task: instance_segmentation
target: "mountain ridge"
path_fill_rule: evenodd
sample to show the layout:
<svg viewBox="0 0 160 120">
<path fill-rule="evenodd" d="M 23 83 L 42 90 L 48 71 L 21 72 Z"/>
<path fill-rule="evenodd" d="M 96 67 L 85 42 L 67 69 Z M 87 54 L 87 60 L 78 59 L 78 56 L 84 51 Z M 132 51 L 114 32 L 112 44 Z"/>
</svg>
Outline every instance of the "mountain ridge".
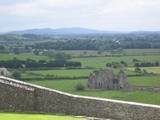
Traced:
<svg viewBox="0 0 160 120">
<path fill-rule="evenodd" d="M 69 28 L 65 27 L 67 28 L 55 28 L 57 29 L 49 28 L 42 28 L 36 29 L 38 28 L 33 29 L 29 29 L 14 31 L 3 33 L 0 34 L 17 34 L 21 35 L 26 34 L 41 35 L 80 35 L 95 34 L 118 34 L 116 33 L 125 34 L 145 34 L 156 33 L 160 34 L 160 31 L 142 31 L 144 30 L 140 31 L 111 31 L 99 30 L 87 28 L 77 27 L 67 27 Z"/>
<path fill-rule="evenodd" d="M 93 29 L 85 28 L 76 27 L 73 27 L 69 28 L 55 28 L 57 29 L 48 28 L 34 29 L 30 29 L 15 31 L 7 32 L 7 34 L 29 34 L 44 35 L 61 35 L 65 34 L 63 35 L 68 34 L 102 34 L 108 32 L 106 31 L 97 30 Z"/>
</svg>

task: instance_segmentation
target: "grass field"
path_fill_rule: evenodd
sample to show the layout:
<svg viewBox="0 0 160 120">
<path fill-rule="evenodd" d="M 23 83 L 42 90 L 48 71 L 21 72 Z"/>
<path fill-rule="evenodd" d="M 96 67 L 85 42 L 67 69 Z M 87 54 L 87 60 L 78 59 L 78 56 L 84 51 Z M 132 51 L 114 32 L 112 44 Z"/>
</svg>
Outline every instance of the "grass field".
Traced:
<svg viewBox="0 0 160 120">
<path fill-rule="evenodd" d="M 0 54 L 0 60 L 13 60 L 11 59 L 16 58 L 20 60 L 32 59 L 35 60 L 46 60 L 49 58 L 45 56 L 40 56 L 28 53 L 24 53 L 26 54 L 17 54 L 19 55 L 11 54 Z"/>
<path fill-rule="evenodd" d="M 106 51 L 104 52 L 100 53 L 102 54 L 98 54 L 98 51 L 94 50 L 64 50 L 62 51 L 56 51 L 59 52 L 63 52 L 70 55 L 74 57 L 87 56 L 104 56 L 109 54 L 111 53 Z"/>
<path fill-rule="evenodd" d="M 57 70 L 38 70 L 24 71 L 20 71 L 21 73 L 21 79 L 25 80 L 26 79 L 46 79 L 50 78 L 51 79 L 68 79 L 83 78 L 87 78 L 92 71 L 95 71 L 92 69 L 59 69 Z"/>
<path fill-rule="evenodd" d="M 147 72 L 148 72 L 151 73 L 149 72 L 153 73 L 160 74 L 160 67 L 143 67 L 141 68 L 147 70 Z"/>
<path fill-rule="evenodd" d="M 36 74 L 45 75 L 46 76 L 47 75 L 51 75 L 59 77 L 85 77 L 89 76 L 89 74 L 94 70 L 88 69 L 61 69 L 63 70 L 59 69 L 61 70 L 41 70 L 27 71 L 27 73 L 32 73 Z"/>
<path fill-rule="evenodd" d="M 50 115 L 36 114 L 27 114 L 13 113 L 0 113 L 0 120 L 86 120 L 86 119 L 81 117 L 67 116 Z"/>
<path fill-rule="evenodd" d="M 82 84 L 86 85 L 87 80 L 81 79 L 83 80 L 79 79 L 81 80 L 38 80 L 28 81 L 31 83 L 43 86 L 50 88 L 51 88 L 74 94 L 89 96 L 101 97 L 106 98 L 122 100 L 129 101 L 139 102 L 146 103 L 155 104 L 159 104 L 160 106 L 160 94 L 158 93 L 153 92 L 135 91 L 124 91 L 108 90 L 109 91 L 101 90 L 90 90 L 80 91 L 76 91 L 75 87 L 78 83 L 82 83 Z M 145 79 L 143 79 L 144 81 L 142 83 L 144 82 L 145 84 L 149 85 L 149 84 L 148 80 L 146 84 Z M 133 81 L 134 80 L 131 80 L 131 84 Z M 152 83 L 151 80 L 150 83 Z M 138 84 L 138 82 L 136 83 Z M 139 84 L 140 84 L 141 82 Z"/>
<path fill-rule="evenodd" d="M 106 63 L 116 62 L 125 61 L 130 66 L 134 65 L 133 64 L 133 60 L 132 62 L 133 59 L 137 59 L 144 62 L 144 61 L 148 62 L 146 61 L 153 62 L 158 61 L 160 60 L 160 56 L 156 55 L 149 55 L 145 56 L 122 56 L 106 57 L 93 57 L 79 58 L 75 58 L 71 59 L 74 61 L 78 61 L 82 63 L 82 66 L 87 67 L 100 68 L 104 68 L 106 65 Z M 17 59 L 24 60 L 28 59 L 41 60 L 46 60 L 49 58 L 46 56 L 39 56 L 31 54 L 27 53 L 29 54 L 21 54 L 17 55 L 13 54 L 0 54 L 0 60 L 10 60 L 16 57 Z M 89 51 L 92 52 L 94 51 Z"/>
<path fill-rule="evenodd" d="M 133 55 L 131 56 L 136 55 L 160 55 L 160 49 L 124 49 L 125 56 L 126 55 Z"/>
<path fill-rule="evenodd" d="M 21 73 L 21 77 L 23 80 L 28 79 L 37 79 L 39 78 L 44 79 L 49 77 L 50 78 L 66 79 L 66 78 L 70 79 L 71 78 L 88 78 L 90 74 L 91 73 L 97 69 L 56 69 L 58 70 L 54 69 L 56 70 L 32 70 L 24 71 L 20 71 Z M 140 75 L 140 73 L 137 73 L 132 70 L 125 69 L 127 70 L 125 71 L 127 75 Z M 119 73 L 119 69 L 114 69 L 114 73 L 117 74 Z"/>
<path fill-rule="evenodd" d="M 129 66 L 132 66 L 133 65 L 133 61 L 131 60 L 136 59 L 137 59 L 144 62 L 146 61 L 147 62 L 159 61 L 160 60 L 160 56 L 152 55 L 154 56 L 127 56 L 111 57 L 94 57 L 78 58 L 74 58 L 73 61 L 80 61 L 84 67 L 88 67 L 99 68 L 104 68 L 106 65 L 106 63 L 110 63 L 115 62 L 126 61 L 124 62 L 128 63 Z"/>
<path fill-rule="evenodd" d="M 129 77 L 128 80 L 129 78 L 129 82 L 131 85 L 142 86 L 147 86 L 156 87 L 160 87 L 160 76 L 139 76 L 137 77 Z"/>
<path fill-rule="evenodd" d="M 102 56 L 109 55 L 112 53 L 109 51 L 105 51 L 100 54 L 98 54 L 98 51 L 94 50 L 65 50 L 61 51 L 56 51 L 59 52 L 63 52 L 71 55 L 76 57 L 77 56 Z M 122 53 L 120 54 L 131 55 L 133 56 L 134 55 L 160 55 L 160 49 L 124 49 Z"/>
<path fill-rule="evenodd" d="M 83 79 L 78 79 L 80 80 L 33 80 L 28 82 L 39 85 L 46 87 L 55 89 L 67 92 L 75 92 L 75 87 L 78 83 L 82 83 L 82 84 L 86 85 L 87 80 Z"/>
<path fill-rule="evenodd" d="M 149 73 L 151 73 L 160 74 L 160 67 L 140 67 L 142 71 L 144 69 L 145 70 Z M 129 68 L 126 68 L 130 71 L 134 71 L 136 69 L 132 67 Z"/>
</svg>

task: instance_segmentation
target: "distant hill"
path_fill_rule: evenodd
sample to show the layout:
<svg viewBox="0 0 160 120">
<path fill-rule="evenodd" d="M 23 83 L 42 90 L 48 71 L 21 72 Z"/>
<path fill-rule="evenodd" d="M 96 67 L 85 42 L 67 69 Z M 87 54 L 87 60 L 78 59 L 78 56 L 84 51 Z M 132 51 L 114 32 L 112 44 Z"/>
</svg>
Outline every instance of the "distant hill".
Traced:
<svg viewBox="0 0 160 120">
<path fill-rule="evenodd" d="M 72 28 L 66 28 L 52 29 L 48 28 L 40 29 L 29 29 L 20 31 L 16 31 L 8 32 L 10 34 L 28 34 L 43 35 L 58 35 L 73 34 L 99 34 L 106 33 L 106 31 L 103 31 L 91 29 L 83 28 L 74 27 Z"/>
<path fill-rule="evenodd" d="M 77 27 L 72 27 L 70 28 L 63 28 L 53 29 L 49 28 L 33 29 L 29 29 L 17 31 L 13 31 L 5 33 L 0 33 L 0 35 L 3 34 L 11 34 L 22 35 L 26 34 L 29 35 L 27 34 L 32 35 L 43 35 L 41 36 L 46 35 L 48 36 L 53 35 L 80 35 L 95 34 L 110 34 L 108 35 L 115 34 L 113 35 L 118 34 L 133 34 L 138 35 L 153 34 L 160 34 L 160 31 L 104 31 L 100 30 L 92 29 Z"/>
</svg>

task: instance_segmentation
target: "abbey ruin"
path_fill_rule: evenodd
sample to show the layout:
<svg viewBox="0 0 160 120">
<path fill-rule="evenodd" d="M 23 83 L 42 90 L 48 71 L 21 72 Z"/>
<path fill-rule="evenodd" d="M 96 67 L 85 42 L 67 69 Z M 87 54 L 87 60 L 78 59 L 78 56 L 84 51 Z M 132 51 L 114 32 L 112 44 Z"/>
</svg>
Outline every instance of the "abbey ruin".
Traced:
<svg viewBox="0 0 160 120">
<path fill-rule="evenodd" d="M 94 72 L 90 74 L 88 81 L 88 88 L 93 89 L 124 89 L 128 87 L 128 82 L 127 77 L 124 72 L 125 71 L 121 70 L 120 71 L 118 75 L 115 75 L 112 69 L 101 69 L 103 70 L 95 71 Z"/>
</svg>

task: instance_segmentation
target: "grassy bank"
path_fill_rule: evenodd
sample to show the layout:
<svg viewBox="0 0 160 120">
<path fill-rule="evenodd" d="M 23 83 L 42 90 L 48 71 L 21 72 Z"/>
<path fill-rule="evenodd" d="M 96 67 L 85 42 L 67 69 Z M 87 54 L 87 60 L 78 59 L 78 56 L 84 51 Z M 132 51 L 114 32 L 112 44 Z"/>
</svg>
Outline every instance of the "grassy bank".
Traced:
<svg viewBox="0 0 160 120">
<path fill-rule="evenodd" d="M 86 119 L 81 117 L 67 116 L 50 115 L 36 114 L 27 114 L 13 113 L 0 113 L 0 120 L 86 120 Z"/>
</svg>

